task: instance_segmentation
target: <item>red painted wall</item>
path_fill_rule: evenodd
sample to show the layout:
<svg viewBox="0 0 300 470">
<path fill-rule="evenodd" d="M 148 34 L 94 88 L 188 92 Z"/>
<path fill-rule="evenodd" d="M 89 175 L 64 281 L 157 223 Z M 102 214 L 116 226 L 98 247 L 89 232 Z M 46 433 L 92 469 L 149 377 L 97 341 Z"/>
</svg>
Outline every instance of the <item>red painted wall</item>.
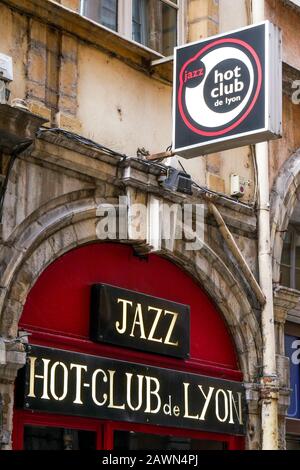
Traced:
<svg viewBox="0 0 300 470">
<path fill-rule="evenodd" d="M 32 343 L 113 357 L 120 359 L 193 371 L 206 374 L 240 380 L 242 376 L 238 369 L 234 345 L 221 314 L 206 294 L 186 273 L 170 262 L 156 255 L 150 255 L 146 260 L 136 257 L 131 247 L 119 244 L 107 243 L 94 243 L 70 251 L 52 264 L 43 272 L 29 294 L 19 325 L 32 333 L 31 340 Z M 147 294 L 190 305 L 191 309 L 191 358 L 187 361 L 159 356 L 154 354 L 138 352 L 107 345 L 95 344 L 88 340 L 89 321 L 90 285 L 101 282 L 133 290 Z"/>
</svg>

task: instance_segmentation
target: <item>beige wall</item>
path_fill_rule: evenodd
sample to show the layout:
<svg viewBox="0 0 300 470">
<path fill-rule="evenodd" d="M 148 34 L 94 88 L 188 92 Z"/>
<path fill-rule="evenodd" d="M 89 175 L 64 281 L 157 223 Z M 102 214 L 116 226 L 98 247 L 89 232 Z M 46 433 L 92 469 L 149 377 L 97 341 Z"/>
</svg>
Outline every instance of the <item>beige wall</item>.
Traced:
<svg viewBox="0 0 300 470">
<path fill-rule="evenodd" d="M 49 126 L 59 126 L 83 135 L 115 150 L 135 156 L 138 147 L 143 147 L 151 153 L 164 151 L 171 143 L 171 106 L 172 88 L 137 71 L 120 60 L 114 59 L 94 48 L 79 41 L 74 37 L 60 33 L 44 24 L 13 11 L 0 3 L 0 26 L 2 33 L 0 44 L 0 52 L 13 56 L 14 80 L 10 85 L 11 95 L 10 103 L 15 98 L 26 99 L 31 111 L 42 115 L 50 121 Z M 63 3 L 70 5 L 71 1 Z"/>
<path fill-rule="evenodd" d="M 26 79 L 25 75 L 26 71 L 26 56 L 28 48 L 28 38 L 26 33 L 29 21 L 27 17 L 9 9 L 0 2 L 0 28 L 1 32 L 0 47 L 0 52 L 10 56 L 13 58 L 13 64 L 14 80 L 10 85 L 12 99 L 17 97 L 24 99 L 26 95 Z"/>
<path fill-rule="evenodd" d="M 138 148 L 143 147 L 151 153 L 163 152 L 171 143 L 172 87 L 140 72 L 119 60 L 73 36 L 64 33 L 12 10 L 0 2 L 0 25 L 2 33 L 0 51 L 13 57 L 14 67 L 14 80 L 10 85 L 11 99 L 18 98 L 27 99 L 30 109 L 48 119 L 51 126 L 59 126 L 78 133 L 123 153 L 135 156 Z M 230 193 L 230 176 L 233 171 L 249 182 L 243 201 L 252 203 L 254 195 L 254 172 L 250 149 L 246 147 L 188 160 L 181 160 L 185 168 L 199 184 L 221 192 Z M 188 40 L 193 41 L 221 31 L 226 31 L 243 26 L 250 20 L 250 0 L 188 0 Z M 300 68 L 300 15 L 287 7 L 283 7 L 280 1 L 266 0 L 268 18 L 283 28 L 284 48 L 284 60 L 293 66 Z M 271 144 L 272 153 L 271 166 L 271 183 L 274 179 L 281 165 L 300 145 L 300 139 L 298 126 L 300 109 L 286 97 L 284 105 L 284 139 Z M 76 0 L 63 0 L 62 5 L 76 8 Z"/>
<path fill-rule="evenodd" d="M 293 104 L 290 97 L 284 95 L 283 106 L 283 135 L 282 139 L 274 141 L 270 143 L 270 187 L 272 188 L 278 173 L 284 162 L 296 152 L 296 150 L 300 148 L 300 105 Z"/>
<path fill-rule="evenodd" d="M 1 51 L 13 56 L 14 62 L 15 79 L 11 86 L 12 98 L 26 98 L 32 111 L 40 114 L 50 120 L 50 125 L 62 127 L 80 134 L 117 151 L 135 156 L 138 148 L 143 147 L 151 153 L 163 152 L 171 143 L 172 111 L 172 91 L 171 87 L 151 78 L 120 61 L 73 37 L 58 33 L 44 24 L 13 12 L 0 4 L 0 22 L 7 31 L 0 47 Z M 250 182 L 244 200 L 251 202 L 253 197 L 253 170 L 248 148 L 182 161 L 185 168 L 200 185 L 208 185 L 212 190 L 230 193 L 230 173 L 237 172 Z M 214 0 L 190 0 L 187 5 L 190 24 L 188 31 L 189 41 L 217 33 L 219 29 L 218 22 L 219 3 Z M 225 5 L 220 1 L 222 28 L 230 28 L 229 19 L 233 15 L 225 15 L 229 4 Z M 238 9 L 235 5 L 235 18 L 243 18 L 245 9 L 242 1 Z M 53 90 L 57 83 L 57 104 Z M 71 6 L 71 2 L 63 1 L 64 6 Z M 237 15 L 239 8 L 241 13 Z"/>
<path fill-rule="evenodd" d="M 288 94 L 284 96 L 283 105 L 283 135 L 282 139 L 270 143 L 270 182 L 271 188 L 280 169 L 284 163 L 300 146 L 300 106 L 292 103 L 292 94 L 295 90 L 291 88 L 287 90 Z M 296 69 L 300 70 L 300 14 L 288 7 L 278 0 L 265 0 L 267 18 L 282 29 L 283 41 L 283 61 Z"/>
<path fill-rule="evenodd" d="M 75 11 L 79 11 L 80 7 L 81 0 L 58 0 L 58 3 L 61 3 L 62 5 Z"/>
<path fill-rule="evenodd" d="M 120 152 L 135 156 L 138 147 L 143 147 L 151 153 L 163 152 L 171 144 L 171 128 L 172 124 L 171 111 L 171 88 L 138 72 L 127 66 L 120 61 L 109 57 L 97 50 L 80 44 L 78 60 L 78 118 L 81 122 L 83 135 Z"/>
<path fill-rule="evenodd" d="M 283 60 L 290 65 L 296 68 L 300 69 L 300 14 L 293 10 L 289 7 L 285 6 L 283 2 L 279 0 L 265 0 L 266 8 L 266 17 L 271 21 L 282 29 L 283 35 Z"/>
<path fill-rule="evenodd" d="M 219 26 L 220 32 L 224 32 L 239 28 L 250 24 L 249 0 L 219 0 Z"/>
<path fill-rule="evenodd" d="M 187 36 L 187 40 L 190 42 L 195 41 L 199 39 L 208 37 L 218 33 L 219 27 L 219 0 L 187 0 L 188 27 Z"/>
</svg>

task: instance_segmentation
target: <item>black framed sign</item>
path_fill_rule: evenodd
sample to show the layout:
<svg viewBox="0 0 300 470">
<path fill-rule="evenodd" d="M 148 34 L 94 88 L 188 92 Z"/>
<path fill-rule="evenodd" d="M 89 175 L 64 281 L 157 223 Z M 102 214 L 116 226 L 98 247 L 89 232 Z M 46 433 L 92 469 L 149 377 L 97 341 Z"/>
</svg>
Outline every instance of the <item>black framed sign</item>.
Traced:
<svg viewBox="0 0 300 470">
<path fill-rule="evenodd" d="M 176 427 L 237 435 L 245 435 L 245 403 L 244 388 L 242 383 L 173 370 L 160 368 L 68 351 L 36 346 L 31 346 L 26 365 L 19 376 L 19 383 L 17 390 L 22 394 L 18 398 L 19 404 L 29 410 L 33 410 L 78 416 Z"/>
<path fill-rule="evenodd" d="M 266 22 L 175 48 L 174 67 L 173 140 L 173 152 L 187 158 L 260 142 L 280 137 L 282 132 L 282 80 L 281 35 L 279 29 L 266 20 Z"/>
<path fill-rule="evenodd" d="M 179 358 L 188 358 L 190 350 L 190 306 L 124 289 L 104 284 L 97 284 L 92 286 L 91 295 L 90 336 L 94 342 L 104 342 L 117 345 Z"/>
</svg>

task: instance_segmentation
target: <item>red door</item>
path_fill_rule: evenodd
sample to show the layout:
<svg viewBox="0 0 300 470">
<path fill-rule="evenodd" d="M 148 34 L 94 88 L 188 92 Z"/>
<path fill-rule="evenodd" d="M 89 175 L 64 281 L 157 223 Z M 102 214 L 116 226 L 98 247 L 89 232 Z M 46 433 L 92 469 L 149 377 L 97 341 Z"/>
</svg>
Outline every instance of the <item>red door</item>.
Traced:
<svg viewBox="0 0 300 470">
<path fill-rule="evenodd" d="M 242 375 L 239 370 L 234 345 L 221 314 L 203 290 L 185 273 L 172 263 L 156 255 L 151 255 L 144 259 L 135 256 L 131 247 L 118 244 L 93 243 L 70 251 L 52 264 L 43 272 L 29 293 L 20 322 L 20 327 L 31 333 L 30 343 L 37 345 L 50 347 L 167 368 L 238 381 L 242 381 Z M 89 338 L 89 326 L 90 288 L 93 283 L 105 283 L 150 295 L 189 305 L 191 309 L 191 354 L 188 360 L 176 359 L 93 342 Z M 243 438 L 232 436 L 122 422 L 105 421 L 21 410 L 15 409 L 14 417 L 13 448 L 20 449 L 46 446 L 50 444 L 59 448 L 86 448 L 109 449 L 116 448 L 154 448 L 182 449 L 221 448 L 238 449 L 243 447 Z"/>
</svg>

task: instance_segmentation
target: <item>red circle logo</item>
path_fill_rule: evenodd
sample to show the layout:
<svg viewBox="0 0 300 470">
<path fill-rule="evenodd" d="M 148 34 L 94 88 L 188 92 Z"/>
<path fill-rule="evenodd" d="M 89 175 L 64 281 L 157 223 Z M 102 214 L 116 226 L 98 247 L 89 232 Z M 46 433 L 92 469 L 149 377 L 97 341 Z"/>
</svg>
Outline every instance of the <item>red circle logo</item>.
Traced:
<svg viewBox="0 0 300 470">
<path fill-rule="evenodd" d="M 187 127 L 195 133 L 207 137 L 214 137 L 223 136 L 238 127 L 249 115 L 257 102 L 262 86 L 262 68 L 260 60 L 255 50 L 247 43 L 239 39 L 228 38 L 215 41 L 205 46 L 182 66 L 179 76 L 178 106 L 181 117 Z M 233 64 L 230 70 L 222 69 L 222 64 L 229 63 Z M 215 80 L 216 88 L 212 89 L 208 83 Z M 207 100 L 207 94 L 214 98 L 210 104 Z M 246 71 L 247 81 L 242 78 L 242 71 Z M 209 93 L 206 92 L 209 87 Z"/>
</svg>

